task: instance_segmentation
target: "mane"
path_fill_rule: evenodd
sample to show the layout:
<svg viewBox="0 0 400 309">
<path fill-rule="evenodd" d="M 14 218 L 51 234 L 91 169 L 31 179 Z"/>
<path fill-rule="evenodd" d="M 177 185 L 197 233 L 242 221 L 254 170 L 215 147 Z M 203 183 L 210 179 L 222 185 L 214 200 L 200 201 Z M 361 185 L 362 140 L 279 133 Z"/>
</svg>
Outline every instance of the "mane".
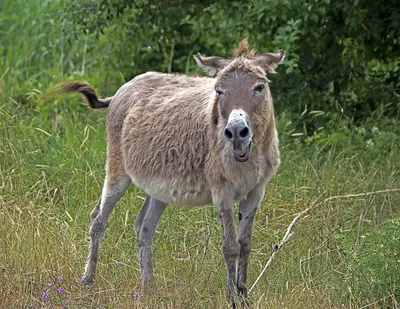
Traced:
<svg viewBox="0 0 400 309">
<path fill-rule="evenodd" d="M 233 51 L 233 58 L 231 62 L 221 71 L 219 78 L 224 78 L 230 73 L 237 70 L 243 70 L 247 72 L 247 74 L 255 75 L 264 78 L 268 81 L 265 77 L 265 72 L 258 67 L 259 66 L 254 66 L 250 60 L 254 58 L 256 54 L 255 50 L 250 48 L 247 38 L 244 38 L 239 44 Z"/>
<path fill-rule="evenodd" d="M 255 55 L 255 51 L 252 49 L 250 49 L 247 38 L 245 38 L 240 42 L 238 47 L 234 49 L 233 56 L 236 58 L 241 56 L 250 57 L 254 57 Z"/>
</svg>

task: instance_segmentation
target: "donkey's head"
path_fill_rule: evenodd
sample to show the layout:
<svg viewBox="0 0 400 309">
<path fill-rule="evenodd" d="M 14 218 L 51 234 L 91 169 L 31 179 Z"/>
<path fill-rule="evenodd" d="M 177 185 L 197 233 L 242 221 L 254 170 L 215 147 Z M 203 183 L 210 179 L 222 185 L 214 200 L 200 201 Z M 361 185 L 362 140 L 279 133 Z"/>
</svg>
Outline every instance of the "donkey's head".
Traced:
<svg viewBox="0 0 400 309">
<path fill-rule="evenodd" d="M 265 53 L 255 56 L 254 51 L 249 49 L 247 40 L 243 40 L 235 51 L 233 59 L 227 59 L 220 57 L 202 57 L 199 53 L 195 57 L 197 64 L 201 67 L 212 77 L 216 77 L 215 88 L 216 94 L 214 104 L 212 111 L 212 120 L 214 125 L 221 127 L 225 140 L 231 144 L 232 154 L 233 158 L 239 162 L 246 162 L 250 157 L 252 142 L 256 134 L 264 135 L 265 131 L 269 126 L 269 122 L 273 120 L 273 112 L 272 101 L 266 76 L 267 73 L 274 73 L 276 66 L 282 62 L 285 55 L 284 50 L 277 53 Z"/>
</svg>

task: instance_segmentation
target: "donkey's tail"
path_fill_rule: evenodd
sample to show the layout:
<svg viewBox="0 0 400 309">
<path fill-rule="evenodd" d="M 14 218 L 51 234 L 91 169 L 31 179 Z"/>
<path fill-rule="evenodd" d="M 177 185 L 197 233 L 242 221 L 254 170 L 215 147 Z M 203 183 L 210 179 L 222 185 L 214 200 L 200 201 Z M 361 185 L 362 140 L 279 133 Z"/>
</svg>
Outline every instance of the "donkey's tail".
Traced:
<svg viewBox="0 0 400 309">
<path fill-rule="evenodd" d="M 71 93 L 80 93 L 84 98 L 91 108 L 95 109 L 106 108 L 108 107 L 113 97 L 105 98 L 98 98 L 95 90 L 90 84 L 83 82 L 69 81 L 57 85 L 54 89 L 54 94 Z"/>
</svg>

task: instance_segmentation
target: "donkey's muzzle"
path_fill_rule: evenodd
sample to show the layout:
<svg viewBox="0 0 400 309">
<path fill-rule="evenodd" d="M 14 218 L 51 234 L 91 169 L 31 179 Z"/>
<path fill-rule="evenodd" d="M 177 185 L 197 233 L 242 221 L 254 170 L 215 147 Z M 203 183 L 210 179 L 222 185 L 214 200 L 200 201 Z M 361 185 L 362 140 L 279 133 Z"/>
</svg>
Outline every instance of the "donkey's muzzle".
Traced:
<svg viewBox="0 0 400 309">
<path fill-rule="evenodd" d="M 236 119 L 228 123 L 224 130 L 224 135 L 227 140 L 231 143 L 232 147 L 232 154 L 234 159 L 239 162 L 244 162 L 249 159 L 251 142 L 251 132 L 246 122 L 240 119 Z"/>
<path fill-rule="evenodd" d="M 233 149 L 235 151 L 240 151 L 244 149 L 247 145 L 248 144 L 251 137 L 250 136 L 250 130 L 246 123 L 243 121 L 238 120 L 227 124 L 226 128 L 225 126 L 224 134 L 225 138 L 230 142 L 232 143 Z"/>
</svg>

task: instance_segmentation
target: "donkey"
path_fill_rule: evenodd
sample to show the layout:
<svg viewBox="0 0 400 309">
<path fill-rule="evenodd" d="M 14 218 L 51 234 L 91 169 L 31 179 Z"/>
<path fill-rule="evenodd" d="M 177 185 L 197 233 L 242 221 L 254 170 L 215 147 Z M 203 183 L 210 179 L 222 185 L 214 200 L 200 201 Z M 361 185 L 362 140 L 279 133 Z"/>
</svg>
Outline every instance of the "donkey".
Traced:
<svg viewBox="0 0 400 309">
<path fill-rule="evenodd" d="M 140 266 L 143 284 L 149 282 L 153 277 L 152 256 L 152 241 L 158 221 L 169 203 L 180 205 L 201 205 L 213 203 L 217 209 L 222 228 L 223 254 L 226 263 L 228 279 L 227 290 L 228 299 L 235 307 L 235 297 L 241 295 L 247 297 L 246 281 L 251 245 L 251 237 L 254 218 L 264 196 L 266 184 L 276 172 L 280 163 L 280 156 L 271 95 L 266 74 L 273 73 L 278 64 L 284 60 L 285 52 L 256 54 L 248 45 L 244 39 L 234 51 L 234 56 L 231 60 L 220 57 L 204 57 L 199 53 L 194 56 L 196 63 L 207 72 L 210 77 L 190 76 L 149 72 L 136 77 L 122 86 L 113 97 L 100 99 L 92 87 L 84 82 L 67 82 L 59 85 L 59 92 L 76 92 L 82 94 L 91 108 L 108 108 L 107 119 L 107 149 L 106 176 L 100 200 L 91 213 L 90 243 L 83 281 L 90 286 L 94 282 L 100 242 L 107 226 L 108 218 L 115 205 L 131 183 L 144 190 L 147 196 L 134 224 L 140 260 Z M 239 203 L 238 233 L 234 222 L 234 201 Z"/>
</svg>

